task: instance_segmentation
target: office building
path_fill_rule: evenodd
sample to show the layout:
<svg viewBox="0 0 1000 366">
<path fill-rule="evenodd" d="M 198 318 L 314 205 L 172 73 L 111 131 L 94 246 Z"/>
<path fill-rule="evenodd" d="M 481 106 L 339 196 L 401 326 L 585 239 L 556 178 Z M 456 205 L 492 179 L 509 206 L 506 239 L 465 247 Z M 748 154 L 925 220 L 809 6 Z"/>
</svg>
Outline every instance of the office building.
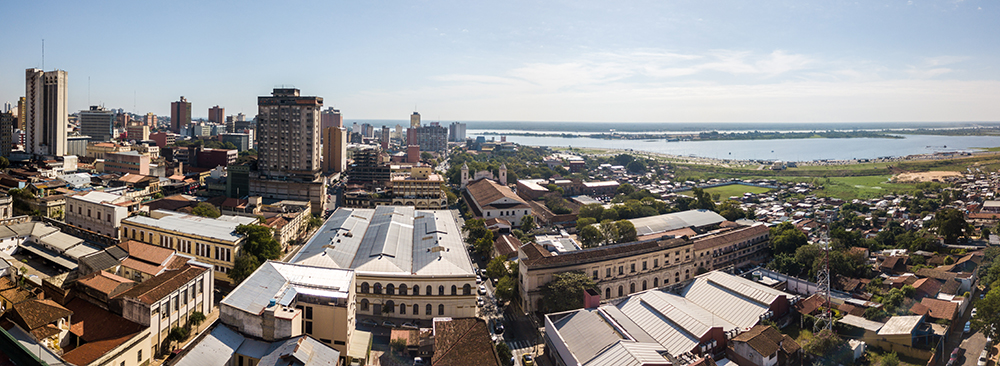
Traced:
<svg viewBox="0 0 1000 366">
<path fill-rule="evenodd" d="M 149 126 L 143 125 L 133 125 L 127 127 L 126 130 L 127 139 L 130 140 L 140 141 L 149 140 L 150 130 Z"/>
<path fill-rule="evenodd" d="M 90 106 L 89 110 L 80 111 L 78 115 L 80 126 L 81 134 L 90 136 L 92 140 L 101 142 L 112 140 L 115 117 L 112 111 L 106 109 L 100 106 Z"/>
<path fill-rule="evenodd" d="M 416 128 L 421 126 L 421 118 L 419 113 L 415 111 L 414 111 L 412 115 L 410 117 L 410 128 Z"/>
<path fill-rule="evenodd" d="M 389 182 L 391 178 L 391 169 L 388 163 L 388 158 L 376 148 L 358 150 L 354 154 L 354 163 L 350 165 L 348 175 L 349 183 L 362 185 L 368 189 L 373 189 L 386 186 Z"/>
<path fill-rule="evenodd" d="M 321 129 L 325 130 L 327 128 L 332 127 L 336 127 L 338 128 L 343 127 L 343 119 L 340 111 L 331 107 L 324 110 L 321 114 Z"/>
<path fill-rule="evenodd" d="M 225 115 L 225 108 L 222 108 L 217 105 L 208 110 L 208 121 L 214 123 L 221 124 L 226 122 Z"/>
<path fill-rule="evenodd" d="M 403 128 L 401 125 L 397 124 L 395 127 L 394 131 L 393 138 L 398 139 L 402 139 L 403 135 Z"/>
<path fill-rule="evenodd" d="M 345 172 L 347 167 L 346 162 L 347 133 L 345 129 L 340 127 L 328 127 L 323 130 L 323 170 L 327 172 L 332 172 L 341 173 Z"/>
<path fill-rule="evenodd" d="M 419 145 L 421 151 L 438 152 L 443 153 L 447 152 L 448 133 L 448 129 L 439 125 L 430 125 L 415 128 L 416 143 L 407 142 L 411 145 Z"/>
<path fill-rule="evenodd" d="M 439 174 L 434 174 L 432 168 L 428 166 L 413 166 L 408 173 L 393 174 L 391 180 L 392 204 L 402 206 L 413 206 L 418 209 L 445 209 L 447 205 L 447 196 L 443 189 L 444 185 L 444 178 Z"/>
<path fill-rule="evenodd" d="M 179 101 L 171 103 L 171 131 L 178 133 L 182 130 L 180 129 L 187 126 L 191 123 L 192 114 L 191 103 L 187 101 L 185 97 L 181 96 Z"/>
<path fill-rule="evenodd" d="M 385 151 L 389 150 L 390 135 L 390 131 L 388 127 L 386 126 L 382 126 L 380 136 L 379 136 L 382 149 Z"/>
<path fill-rule="evenodd" d="M 464 142 L 466 138 L 466 127 L 467 127 L 465 123 L 454 122 L 449 125 L 449 135 L 448 141 L 453 142 Z"/>
<path fill-rule="evenodd" d="M 224 143 L 228 142 L 233 143 L 236 147 L 238 152 L 242 152 L 250 149 L 250 135 L 246 133 L 227 133 L 223 134 L 219 134 L 220 141 Z"/>
<path fill-rule="evenodd" d="M 25 145 L 25 152 L 32 155 L 53 156 L 60 156 L 65 155 L 67 146 L 67 126 L 68 122 L 67 91 L 67 84 L 68 72 L 59 70 L 47 72 L 39 69 L 26 69 L 25 115 L 27 132 Z"/>
<path fill-rule="evenodd" d="M 358 316 L 367 316 L 418 319 L 427 322 L 436 317 L 466 318 L 476 316 L 476 277 L 456 220 L 450 210 L 417 210 L 412 207 L 396 206 L 379 206 L 373 209 L 338 209 L 317 233 L 290 262 L 301 265 L 354 270 L 356 276 L 357 312 Z"/>
<path fill-rule="evenodd" d="M 139 153 L 135 151 L 120 152 L 106 153 L 104 156 L 105 160 L 104 165 L 104 172 L 124 174 L 128 173 L 144 175 L 149 175 L 150 157 Z"/>
<path fill-rule="evenodd" d="M 149 136 L 149 139 L 155 141 L 157 146 L 161 148 L 174 144 L 178 135 L 170 132 L 159 132 L 155 133 L 151 133 Z"/>
<path fill-rule="evenodd" d="M 25 108 L 26 98 L 24 97 L 19 97 L 17 105 L 17 110 L 16 114 L 17 122 L 15 128 L 23 131 L 26 130 L 26 106 Z M 20 143 L 23 144 L 23 142 Z"/>
<path fill-rule="evenodd" d="M 151 112 L 150 112 L 145 115 L 144 119 L 143 124 L 151 128 L 152 129 L 157 127 L 157 116 Z"/>
<path fill-rule="evenodd" d="M 16 123 L 16 119 L 15 115 L 9 112 L 2 112 L 0 115 L 0 156 L 8 157 L 13 149 L 14 143 L 14 127 Z"/>
<path fill-rule="evenodd" d="M 67 137 L 67 155 L 74 155 L 80 157 L 87 156 L 87 149 L 90 142 L 90 136 L 84 135 L 72 135 Z"/>
<path fill-rule="evenodd" d="M 299 89 L 274 89 L 272 96 L 257 97 L 259 110 L 257 127 L 258 163 L 261 175 L 271 178 L 295 178 L 311 181 L 319 177 L 320 167 L 320 129 L 319 122 L 323 99 L 315 96 L 300 96 Z"/>
</svg>

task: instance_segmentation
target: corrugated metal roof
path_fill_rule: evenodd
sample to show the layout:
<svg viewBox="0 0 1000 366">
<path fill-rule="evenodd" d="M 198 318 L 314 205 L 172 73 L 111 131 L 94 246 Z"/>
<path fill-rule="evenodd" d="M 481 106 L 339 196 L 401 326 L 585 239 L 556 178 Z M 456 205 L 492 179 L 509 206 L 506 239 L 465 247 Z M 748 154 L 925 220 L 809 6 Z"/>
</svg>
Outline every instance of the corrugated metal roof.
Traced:
<svg viewBox="0 0 1000 366">
<path fill-rule="evenodd" d="M 293 296 L 297 293 L 307 293 L 311 295 L 338 298 L 346 297 L 353 280 L 353 272 L 349 270 L 317 267 L 273 261 L 269 261 L 262 265 L 222 300 L 222 304 L 253 314 L 261 314 L 272 299 L 283 304 L 291 303 L 287 296 Z"/>
<path fill-rule="evenodd" d="M 220 324 L 201 340 L 194 345 L 184 356 L 173 365 L 178 366 L 224 365 L 229 363 L 235 352 L 245 340 L 245 337 L 225 326 Z"/>
<path fill-rule="evenodd" d="M 682 291 L 681 295 L 704 308 L 711 313 L 732 323 L 737 327 L 744 328 L 752 327 L 758 322 L 760 315 L 767 312 L 772 302 L 779 296 L 788 296 L 782 292 L 743 278 L 714 271 L 699 276 Z"/>
<path fill-rule="evenodd" d="M 721 215 L 709 210 L 699 209 L 640 218 L 628 220 L 635 226 L 638 236 L 642 236 L 649 235 L 691 227 L 702 227 L 721 223 L 726 220 Z"/>
<path fill-rule="evenodd" d="M 838 320 L 838 322 L 849 325 L 868 330 L 874 332 L 878 332 L 884 325 L 884 323 L 868 320 L 864 318 L 858 316 L 847 314 L 842 319 Z"/>
<path fill-rule="evenodd" d="M 450 210 L 416 210 L 408 206 L 380 206 L 374 209 L 338 209 L 290 262 L 332 268 L 349 268 L 361 273 L 413 274 L 418 275 L 473 275 L 472 264 L 464 245 L 457 223 Z"/>
<path fill-rule="evenodd" d="M 919 325 L 923 318 L 923 315 L 913 315 L 911 316 L 896 316 L 890 317 L 888 321 L 881 327 L 877 334 L 880 335 L 893 335 L 912 334 L 915 328 Z"/>
<path fill-rule="evenodd" d="M 568 314 L 553 322 L 553 326 L 557 329 L 559 336 L 568 347 L 573 356 L 581 363 L 591 359 L 598 355 L 600 351 L 622 340 L 622 336 L 611 327 L 598 313 L 596 309 L 583 309 Z"/>
<path fill-rule="evenodd" d="M 665 364 L 669 361 L 659 353 L 665 351 L 658 343 L 642 343 L 623 340 L 616 343 L 602 352 L 592 359 L 584 363 L 585 366 L 640 366 L 654 364 Z"/>
<path fill-rule="evenodd" d="M 209 238 L 232 242 L 237 241 L 242 237 L 235 233 L 235 228 L 241 224 L 252 224 L 257 223 L 257 218 L 249 217 L 224 216 L 219 219 L 215 219 L 163 210 L 155 210 L 154 213 L 166 215 L 157 219 L 144 216 L 133 216 L 123 220 L 125 222 L 130 222 Z"/>
</svg>

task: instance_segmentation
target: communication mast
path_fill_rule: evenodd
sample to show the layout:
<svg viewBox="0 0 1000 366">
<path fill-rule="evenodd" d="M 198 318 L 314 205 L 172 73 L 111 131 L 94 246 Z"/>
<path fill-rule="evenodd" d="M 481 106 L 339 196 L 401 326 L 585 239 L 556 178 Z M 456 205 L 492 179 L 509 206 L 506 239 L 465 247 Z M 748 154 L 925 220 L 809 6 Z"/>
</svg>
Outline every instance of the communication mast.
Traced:
<svg viewBox="0 0 1000 366">
<path fill-rule="evenodd" d="M 817 273 L 817 293 L 824 297 L 824 302 L 821 313 L 817 315 L 814 325 L 814 334 L 824 329 L 832 330 L 833 316 L 831 309 L 831 299 L 829 263 L 829 254 L 831 247 L 829 235 L 829 219 L 825 220 L 825 227 L 818 244 L 823 252 L 823 265 Z"/>
</svg>

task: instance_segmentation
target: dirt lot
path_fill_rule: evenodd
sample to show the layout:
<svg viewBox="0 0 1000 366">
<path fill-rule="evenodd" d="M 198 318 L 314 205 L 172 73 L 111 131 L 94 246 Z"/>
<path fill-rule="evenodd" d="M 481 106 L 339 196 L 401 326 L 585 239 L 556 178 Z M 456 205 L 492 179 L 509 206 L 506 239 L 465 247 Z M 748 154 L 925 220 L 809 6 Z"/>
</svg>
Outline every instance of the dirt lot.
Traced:
<svg viewBox="0 0 1000 366">
<path fill-rule="evenodd" d="M 928 171 L 930 172 L 903 173 L 892 177 L 893 182 L 930 182 L 935 180 L 942 181 L 948 177 L 959 177 L 963 175 L 959 172 L 951 171 Z"/>
</svg>

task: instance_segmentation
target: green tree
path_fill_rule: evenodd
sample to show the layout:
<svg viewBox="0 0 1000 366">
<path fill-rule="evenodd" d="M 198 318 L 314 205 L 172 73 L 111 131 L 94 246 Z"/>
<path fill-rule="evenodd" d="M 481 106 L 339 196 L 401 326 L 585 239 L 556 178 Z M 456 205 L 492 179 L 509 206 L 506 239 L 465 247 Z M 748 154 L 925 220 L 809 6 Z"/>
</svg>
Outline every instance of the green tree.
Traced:
<svg viewBox="0 0 1000 366">
<path fill-rule="evenodd" d="M 478 253 L 483 256 L 488 256 L 492 252 L 494 243 L 494 235 L 492 231 L 487 230 L 483 235 L 483 236 L 476 240 L 474 246 Z"/>
<path fill-rule="evenodd" d="M 637 240 L 637 232 L 634 226 L 631 221 L 625 220 L 620 220 L 615 223 L 617 235 L 617 243 L 624 243 L 633 242 Z"/>
<path fill-rule="evenodd" d="M 486 275 L 490 278 L 495 278 L 499 279 L 510 275 L 510 270 L 507 263 L 507 259 L 503 256 L 496 256 L 487 264 Z"/>
<path fill-rule="evenodd" d="M 576 222 L 576 226 L 579 230 L 588 225 L 596 224 L 595 223 L 597 222 L 594 218 L 590 217 L 580 217 Z"/>
<path fill-rule="evenodd" d="M 596 220 L 601 219 L 604 209 L 603 205 L 595 203 L 581 206 L 578 214 L 578 218 L 592 218 Z"/>
<path fill-rule="evenodd" d="M 237 257 L 232 270 L 230 271 L 229 276 L 234 282 L 236 286 L 251 275 L 261 264 L 253 254 L 245 253 Z"/>
<path fill-rule="evenodd" d="M 618 234 L 617 227 L 613 221 L 609 220 L 603 220 L 600 224 L 599 228 L 603 237 L 603 244 L 613 244 L 618 238 Z"/>
<path fill-rule="evenodd" d="M 636 160 L 627 164 L 626 167 L 627 170 L 632 173 L 642 173 L 646 171 L 646 166 L 640 161 Z"/>
<path fill-rule="evenodd" d="M 543 298 L 542 301 L 545 312 L 559 312 L 579 308 L 583 306 L 583 294 L 586 289 L 597 289 L 596 285 L 590 277 L 581 272 L 565 272 L 553 275 L 553 279 L 542 287 Z"/>
<path fill-rule="evenodd" d="M 578 234 L 578 238 L 581 242 L 584 248 L 590 248 L 598 246 L 604 239 L 604 237 L 600 230 L 594 225 L 587 225 L 580 229 Z"/>
<path fill-rule="evenodd" d="M 485 225 L 485 220 L 481 219 L 472 219 L 466 221 L 462 228 L 463 232 L 467 233 L 466 243 L 473 245 L 489 231 Z"/>
<path fill-rule="evenodd" d="M 535 227 L 535 223 L 534 216 L 530 215 L 526 215 L 521 218 L 520 223 L 520 229 L 523 231 L 530 231 L 534 229 Z"/>
<path fill-rule="evenodd" d="M 8 167 L 9 167 L 9 160 L 4 157 L 0 156 L 0 170 L 5 169 Z"/>
<path fill-rule="evenodd" d="M 211 218 L 217 218 L 221 216 L 220 211 L 214 206 L 206 202 L 200 202 L 192 209 L 191 213 L 194 215 Z"/>
<path fill-rule="evenodd" d="M 197 328 L 202 322 L 206 320 L 206 316 L 203 313 L 199 311 L 194 311 L 189 317 L 189 324 L 194 326 L 197 333 Z"/>
<path fill-rule="evenodd" d="M 174 342 L 179 342 L 187 338 L 190 333 L 189 329 L 181 327 L 175 326 L 169 332 L 166 338 L 171 344 Z"/>
<path fill-rule="evenodd" d="M 955 209 L 946 209 L 938 212 L 931 224 L 932 227 L 937 228 L 939 235 L 943 237 L 946 243 L 956 243 L 958 237 L 963 236 L 968 237 L 972 230 L 971 226 L 966 222 L 964 214 L 960 211 Z"/>
<path fill-rule="evenodd" d="M 495 347 L 498 357 L 500 361 L 503 366 L 513 366 L 512 361 L 513 355 L 510 350 L 506 343 L 507 342 L 498 342 Z"/>
<path fill-rule="evenodd" d="M 718 206 L 718 213 L 725 218 L 730 221 L 735 221 L 742 218 L 746 217 L 746 212 L 740 207 L 740 203 L 736 201 L 732 200 L 725 200 L 722 204 Z"/>
<path fill-rule="evenodd" d="M 772 228 L 771 229 L 771 245 L 774 254 L 781 253 L 791 254 L 795 253 L 797 248 L 807 243 L 808 239 L 804 233 L 789 222 L 784 222 Z M 810 263 L 803 263 L 806 265 L 812 264 Z"/>
<path fill-rule="evenodd" d="M 421 160 L 426 161 L 433 159 L 434 155 L 430 153 L 425 151 L 420 153 L 420 158 Z"/>
<path fill-rule="evenodd" d="M 274 239 L 272 229 L 261 225 L 239 225 L 236 229 L 236 233 L 247 237 L 243 245 L 243 251 L 247 252 L 255 256 L 260 262 L 279 259 L 281 255 L 281 246 L 279 242 Z"/>
<path fill-rule="evenodd" d="M 999 335 L 996 328 L 1000 328 L 1000 286 L 992 285 L 990 290 L 986 294 L 983 299 L 976 302 L 974 306 L 977 310 L 977 316 L 971 319 L 973 326 L 984 333 L 988 338 L 995 338 Z"/>
<path fill-rule="evenodd" d="M 513 277 L 508 275 L 501 278 L 498 282 L 494 292 L 498 299 L 504 302 L 512 300 L 515 293 L 515 288 L 517 281 Z"/>
<path fill-rule="evenodd" d="M 832 330 L 824 329 L 818 333 L 809 341 L 803 346 L 803 350 L 810 355 L 818 356 L 826 354 L 840 346 L 843 342 L 841 338 L 836 335 Z"/>
<path fill-rule="evenodd" d="M 618 194 L 627 196 L 630 195 L 636 191 L 636 188 L 632 185 L 628 183 L 623 183 L 617 188 L 617 192 Z"/>
<path fill-rule="evenodd" d="M 709 194 L 702 189 L 697 187 L 692 190 L 695 200 L 696 208 L 700 209 L 715 210 L 716 205 Z"/>
</svg>

